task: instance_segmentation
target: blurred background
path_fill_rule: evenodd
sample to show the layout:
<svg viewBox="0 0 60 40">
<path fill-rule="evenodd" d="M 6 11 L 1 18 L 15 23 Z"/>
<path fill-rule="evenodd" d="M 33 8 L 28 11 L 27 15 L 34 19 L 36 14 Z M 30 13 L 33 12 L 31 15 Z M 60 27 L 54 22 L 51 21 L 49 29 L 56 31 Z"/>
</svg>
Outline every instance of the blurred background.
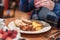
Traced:
<svg viewBox="0 0 60 40">
<path fill-rule="evenodd" d="M 56 14 L 46 8 L 44 8 L 42 7 L 37 9 L 37 7 L 36 9 L 34 5 L 35 1 L 36 0 L 0 0 L 0 18 L 8 18 L 16 16 L 15 15 L 15 11 L 17 10 L 22 12 L 26 12 L 24 13 L 32 11 L 34 11 L 28 15 L 32 14 L 31 15 L 31 19 L 43 20 L 53 24 L 54 26 L 58 24 L 59 26 L 60 20 L 59 22 L 60 18 L 57 16 L 56 15 Z M 55 2 L 57 2 L 57 0 L 52 0 Z M 60 2 L 59 0 L 58 2 Z M 37 16 L 38 14 L 38 18 Z M 34 16 L 34 14 L 35 14 L 35 15 Z M 23 16 L 23 15 L 22 14 L 22 16 Z"/>
</svg>

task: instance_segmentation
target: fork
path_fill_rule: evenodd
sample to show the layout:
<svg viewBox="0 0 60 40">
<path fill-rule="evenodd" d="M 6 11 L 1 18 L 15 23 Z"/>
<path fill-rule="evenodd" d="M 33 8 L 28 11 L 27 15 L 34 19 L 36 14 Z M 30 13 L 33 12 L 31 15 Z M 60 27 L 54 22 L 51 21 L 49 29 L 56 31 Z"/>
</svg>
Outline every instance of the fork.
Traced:
<svg viewBox="0 0 60 40">
<path fill-rule="evenodd" d="M 51 39 L 49 40 L 54 40 L 55 36 L 59 34 L 60 34 L 60 30 L 56 32 L 55 32 L 50 35 L 45 36 L 45 37 Z"/>
</svg>

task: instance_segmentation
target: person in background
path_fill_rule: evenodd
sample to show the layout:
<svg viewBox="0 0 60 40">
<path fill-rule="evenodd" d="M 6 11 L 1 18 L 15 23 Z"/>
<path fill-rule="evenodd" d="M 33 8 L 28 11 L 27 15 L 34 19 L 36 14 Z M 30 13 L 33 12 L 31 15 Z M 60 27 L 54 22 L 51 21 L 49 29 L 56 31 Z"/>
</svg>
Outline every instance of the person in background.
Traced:
<svg viewBox="0 0 60 40">
<path fill-rule="evenodd" d="M 14 15 L 15 10 L 16 6 L 16 0 L 4 0 L 4 17 L 7 17 L 5 18 L 9 17 L 13 17 Z"/>
<path fill-rule="evenodd" d="M 58 3 L 56 3 L 51 0 L 35 0 L 35 7 L 37 8 L 41 7 L 45 7 L 49 9 L 50 10 L 52 10 L 59 18 L 60 16 L 60 3 L 56 2 Z M 58 1 L 60 0 L 56 0 Z"/>
<path fill-rule="evenodd" d="M 60 1 L 59 0 L 24 0 L 24 1 L 20 0 L 20 4 L 19 4 L 20 6 L 19 7 L 20 7 L 20 10 L 24 11 L 24 12 L 27 12 L 32 10 L 34 11 L 35 9 L 39 9 L 40 10 L 39 8 L 45 7 L 54 12 L 57 16 L 60 17 Z M 33 19 L 31 16 L 36 15 L 34 13 L 31 13 L 29 15 L 31 17 L 31 19 Z M 26 5 L 23 4 L 26 3 Z M 27 2 L 27 1 L 29 1 Z M 55 2 L 56 1 L 56 2 Z M 28 4 L 27 4 L 28 3 Z M 26 7 L 25 6 L 26 6 Z M 27 7 L 28 6 L 28 7 Z M 28 9 L 29 9 L 29 10 Z M 35 12 L 36 12 L 36 11 Z M 36 17 L 35 17 L 36 18 Z M 38 19 L 38 18 L 37 19 Z"/>
<path fill-rule="evenodd" d="M 21 0 L 16 0 L 16 8 L 18 11 L 19 7 L 19 1 Z"/>
</svg>

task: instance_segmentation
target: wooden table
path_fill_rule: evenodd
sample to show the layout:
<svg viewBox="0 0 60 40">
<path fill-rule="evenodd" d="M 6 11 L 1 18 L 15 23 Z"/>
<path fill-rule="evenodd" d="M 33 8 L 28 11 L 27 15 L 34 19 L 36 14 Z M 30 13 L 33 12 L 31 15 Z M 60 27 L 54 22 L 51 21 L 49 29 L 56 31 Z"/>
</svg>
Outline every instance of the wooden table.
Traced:
<svg viewBox="0 0 60 40">
<path fill-rule="evenodd" d="M 47 40 L 49 39 L 44 36 L 49 35 L 52 33 L 57 31 L 57 29 L 56 28 L 52 28 L 50 31 L 40 34 L 34 34 L 36 35 L 32 34 L 22 34 L 21 32 L 21 36 L 26 38 L 30 40 Z M 15 12 L 15 17 L 10 18 L 6 18 L 5 22 L 6 26 L 10 23 L 8 22 L 12 22 L 11 21 L 16 19 L 17 18 L 22 18 L 20 17 L 29 18 L 29 15 L 28 17 L 27 13 L 22 12 L 18 11 Z"/>
</svg>

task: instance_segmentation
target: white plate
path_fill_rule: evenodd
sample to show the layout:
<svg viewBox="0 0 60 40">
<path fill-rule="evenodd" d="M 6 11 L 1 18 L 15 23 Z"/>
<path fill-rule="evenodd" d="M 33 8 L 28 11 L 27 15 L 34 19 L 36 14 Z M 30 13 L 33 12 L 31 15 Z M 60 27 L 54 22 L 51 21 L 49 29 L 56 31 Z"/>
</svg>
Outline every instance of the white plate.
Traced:
<svg viewBox="0 0 60 40">
<path fill-rule="evenodd" d="M 25 31 L 21 30 L 15 26 L 14 22 L 13 21 L 9 23 L 8 26 L 11 30 L 15 29 L 22 33 L 29 34 L 37 34 L 46 32 L 50 30 L 51 28 L 51 26 L 47 23 L 43 21 L 39 21 L 42 23 L 44 24 L 42 25 L 45 25 L 43 28 L 38 31 Z"/>
</svg>

